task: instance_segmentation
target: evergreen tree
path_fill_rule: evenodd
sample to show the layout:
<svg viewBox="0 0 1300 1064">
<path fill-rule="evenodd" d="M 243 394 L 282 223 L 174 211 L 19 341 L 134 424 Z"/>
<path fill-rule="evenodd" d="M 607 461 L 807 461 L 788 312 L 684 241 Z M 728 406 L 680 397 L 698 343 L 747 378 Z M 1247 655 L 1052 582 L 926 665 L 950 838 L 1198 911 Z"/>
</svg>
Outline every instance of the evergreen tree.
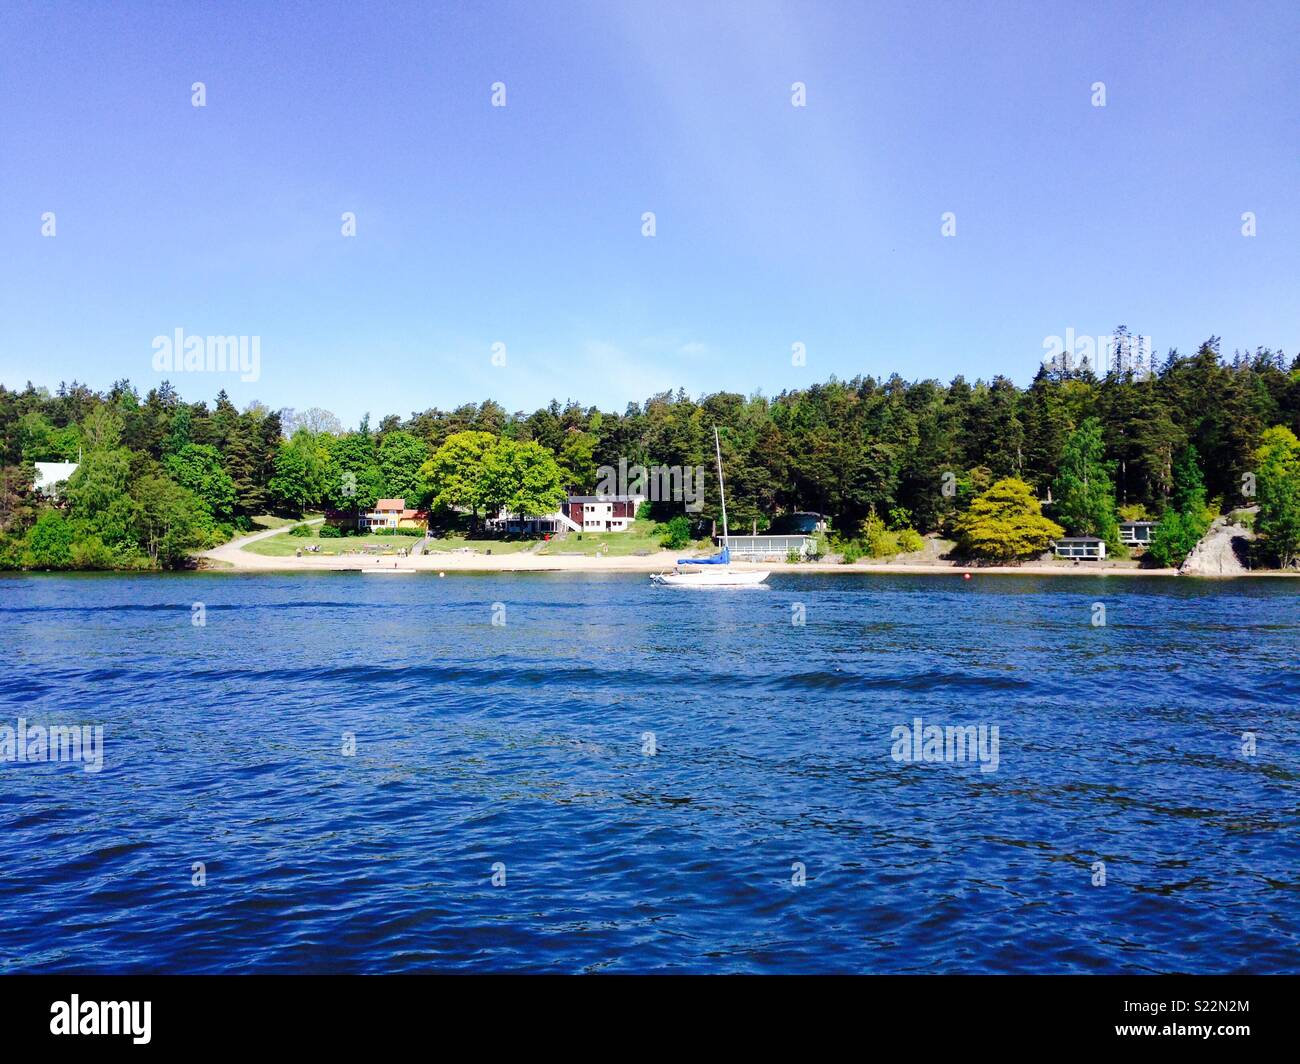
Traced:
<svg viewBox="0 0 1300 1064">
<path fill-rule="evenodd" d="M 1057 517 L 1073 535 L 1097 536 L 1105 540 L 1110 549 L 1117 550 L 1119 546 L 1114 490 L 1111 478 L 1111 464 L 1104 460 L 1104 445 L 1100 420 L 1094 417 L 1086 419 L 1070 436 L 1066 442 L 1059 469 L 1053 488 Z"/>
</svg>

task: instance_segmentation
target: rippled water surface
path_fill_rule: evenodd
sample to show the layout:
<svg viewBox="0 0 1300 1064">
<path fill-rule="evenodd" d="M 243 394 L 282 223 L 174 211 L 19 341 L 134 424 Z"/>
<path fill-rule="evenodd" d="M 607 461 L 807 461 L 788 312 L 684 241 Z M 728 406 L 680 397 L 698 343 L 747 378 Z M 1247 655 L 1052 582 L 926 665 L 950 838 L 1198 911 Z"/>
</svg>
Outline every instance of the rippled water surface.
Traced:
<svg viewBox="0 0 1300 1064">
<path fill-rule="evenodd" d="M 0 724 L 102 723 L 105 766 L 95 775 L 74 764 L 0 763 L 0 971 L 877 971 L 881 972 L 1300 971 L 1300 585 L 1285 580 L 1224 583 L 1116 578 L 777 576 L 770 590 L 710 592 L 652 588 L 642 576 L 369 576 L 344 574 L 0 577 Z M 970 763 L 895 763 L 890 729 L 920 716 L 927 723 L 999 726 L 998 771 Z M 1093 626 L 1094 602 L 1105 603 L 1107 626 Z M 192 603 L 204 603 L 207 625 L 193 625 Z M 1256 755 L 1243 755 L 1243 732 L 1256 735 Z"/>
</svg>

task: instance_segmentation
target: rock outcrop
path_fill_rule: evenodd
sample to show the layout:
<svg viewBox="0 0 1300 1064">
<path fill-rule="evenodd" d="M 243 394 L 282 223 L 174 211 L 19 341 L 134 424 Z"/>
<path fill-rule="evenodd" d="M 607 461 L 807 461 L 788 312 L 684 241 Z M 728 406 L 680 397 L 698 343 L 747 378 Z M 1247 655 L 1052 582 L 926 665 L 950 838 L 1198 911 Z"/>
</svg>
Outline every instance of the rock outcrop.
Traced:
<svg viewBox="0 0 1300 1064">
<path fill-rule="evenodd" d="M 1205 535 L 1188 555 L 1179 569 L 1180 575 L 1203 576 L 1234 576 L 1249 572 L 1249 544 L 1255 537 L 1253 530 L 1232 522 L 1231 516 L 1221 516 L 1214 521 Z"/>
</svg>

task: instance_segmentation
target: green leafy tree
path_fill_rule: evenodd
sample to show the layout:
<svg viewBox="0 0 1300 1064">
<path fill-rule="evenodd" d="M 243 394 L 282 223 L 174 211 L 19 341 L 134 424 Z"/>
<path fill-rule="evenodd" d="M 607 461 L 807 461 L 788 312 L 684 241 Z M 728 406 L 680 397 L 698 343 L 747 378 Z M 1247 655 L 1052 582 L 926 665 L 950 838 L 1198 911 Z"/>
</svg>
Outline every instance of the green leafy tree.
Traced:
<svg viewBox="0 0 1300 1064">
<path fill-rule="evenodd" d="M 1254 456 L 1257 498 L 1259 509 L 1254 528 L 1262 538 L 1265 549 L 1275 562 L 1285 569 L 1294 565 L 1300 555 L 1300 441 L 1291 430 L 1283 426 L 1275 426 L 1264 431 Z"/>
<path fill-rule="evenodd" d="M 320 498 L 320 484 L 318 478 L 314 476 L 309 455 L 304 448 L 293 445 L 290 441 L 285 441 L 277 450 L 274 465 L 274 473 L 269 482 L 268 487 L 274 499 L 289 510 L 301 515 L 307 505 Z"/>
<path fill-rule="evenodd" d="M 299 428 L 289 440 L 280 440 L 275 448 L 267 490 L 276 504 L 300 514 L 306 507 L 320 503 L 325 494 L 330 448 L 333 438 L 327 434 L 317 433 L 305 428 Z"/>
<path fill-rule="evenodd" d="M 553 454 L 543 446 L 531 441 L 519 443 L 503 438 L 484 457 L 482 465 L 482 496 L 486 506 L 526 517 L 537 516 L 556 511 L 565 497 L 563 473 Z"/>
<path fill-rule="evenodd" d="M 1186 514 L 1170 509 L 1165 514 L 1152 534 L 1146 555 L 1156 564 L 1162 567 L 1175 567 L 1181 564 L 1203 536 L 1207 526 L 1203 519 L 1199 520 L 1191 513 Z"/>
<path fill-rule="evenodd" d="M 136 533 L 139 544 L 155 564 L 165 568 L 174 567 L 186 560 L 189 550 L 203 544 L 208 520 L 203 504 L 189 491 L 165 476 L 146 474 L 133 485 L 132 494 L 135 505 Z"/>
<path fill-rule="evenodd" d="M 596 482 L 597 464 L 594 457 L 599 441 L 597 436 L 589 432 L 575 430 L 566 434 L 559 453 L 559 464 L 567 487 L 576 493 L 587 493 L 593 491 Z"/>
<path fill-rule="evenodd" d="M 133 453 L 124 447 L 112 450 L 99 450 L 88 453 L 69 479 L 64 494 L 68 502 L 70 515 L 110 544 L 133 544 L 133 504 L 128 492 L 131 476 Z"/>
<path fill-rule="evenodd" d="M 428 484 L 433 506 L 468 510 L 471 515 L 471 527 L 476 530 L 480 512 L 486 503 L 484 469 L 485 459 L 497 444 L 497 437 L 487 432 L 469 430 L 450 434 L 421 468 L 421 474 Z"/>
<path fill-rule="evenodd" d="M 331 446 L 326 468 L 324 494 L 326 501 L 336 509 L 356 511 L 372 508 L 383 492 L 383 477 L 376 460 L 374 438 L 367 432 L 350 433 L 337 438 Z"/>
<path fill-rule="evenodd" d="M 428 485 L 421 472 L 422 467 L 429 457 L 429 448 L 423 440 L 409 433 L 399 430 L 385 433 L 379 448 L 378 461 L 383 480 L 383 489 L 386 497 L 404 498 L 412 506 L 423 502 L 428 492 Z"/>
<path fill-rule="evenodd" d="M 21 458 L 27 461 L 72 461 L 76 459 L 81 442 L 80 432 L 75 424 L 57 429 L 45 415 L 37 411 L 31 411 L 22 417 L 17 427 L 17 437 Z"/>
<path fill-rule="evenodd" d="M 113 406 L 106 404 L 97 407 L 86 417 L 82 427 L 82 434 L 86 451 L 92 452 L 118 449 L 122 444 L 124 428 L 124 418 Z"/>
<path fill-rule="evenodd" d="M 196 497 L 211 517 L 218 521 L 229 521 L 233 514 L 236 492 L 232 479 L 223 467 L 220 453 L 213 445 L 187 443 L 175 453 L 167 456 L 164 463 L 170 477 Z"/>
<path fill-rule="evenodd" d="M 1195 445 L 1189 445 L 1178 454 L 1173 463 L 1171 506 L 1167 508 L 1152 536 L 1147 553 L 1151 560 L 1163 567 L 1179 566 L 1204 535 L 1211 523 L 1206 507 L 1206 489 Z"/>
<path fill-rule="evenodd" d="M 46 510 L 27 533 L 22 556 L 23 565 L 28 568 L 49 569 L 70 569 L 73 564 L 72 552 L 74 536 L 72 525 L 57 510 Z"/>
<path fill-rule="evenodd" d="M 165 453 L 172 454 L 179 452 L 186 444 L 193 442 L 193 416 L 189 407 L 182 405 L 177 410 L 171 422 L 171 429 L 165 444 Z"/>
<path fill-rule="evenodd" d="M 1042 515 L 1040 504 L 1028 484 L 1016 478 L 1003 478 L 973 500 L 967 512 L 955 523 L 959 549 L 971 557 L 1003 561 L 1021 559 L 1041 554 L 1053 539 L 1065 534 L 1060 525 Z"/>
</svg>

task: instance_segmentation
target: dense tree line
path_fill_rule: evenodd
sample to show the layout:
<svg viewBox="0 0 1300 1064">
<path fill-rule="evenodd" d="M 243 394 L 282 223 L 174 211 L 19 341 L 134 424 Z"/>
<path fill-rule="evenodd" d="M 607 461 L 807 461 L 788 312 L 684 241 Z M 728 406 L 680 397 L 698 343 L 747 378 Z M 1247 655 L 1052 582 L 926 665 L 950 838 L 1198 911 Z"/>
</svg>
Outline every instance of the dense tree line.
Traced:
<svg viewBox="0 0 1300 1064">
<path fill-rule="evenodd" d="M 660 393 L 617 413 L 573 402 L 512 414 L 491 400 L 446 411 L 432 408 L 347 431 L 325 410 L 273 412 L 257 404 L 240 413 L 222 392 L 213 405 L 186 402 L 165 382 L 142 397 L 125 381 L 101 394 L 74 382 L 52 395 L 40 389 L 0 390 L 0 440 L 4 473 L 0 518 L 4 559 L 18 565 L 37 522 L 47 521 L 37 544 L 81 543 L 82 561 L 172 565 L 189 548 L 230 535 L 257 513 L 364 507 L 383 495 L 477 510 L 503 504 L 522 511 L 553 504 L 559 490 L 592 492 L 602 466 L 629 464 L 713 467 L 713 426 L 720 426 L 732 527 L 765 526 L 776 513 L 807 509 L 828 514 L 839 533 L 850 538 L 880 520 L 895 528 L 952 531 L 974 498 L 1007 478 L 1023 482 L 1067 531 L 1114 540 L 1116 517 L 1202 515 L 1255 502 L 1247 477 L 1265 476 L 1270 494 L 1265 520 L 1282 561 L 1296 489 L 1285 486 L 1296 459 L 1279 430 L 1300 434 L 1300 362 L 1266 349 L 1225 359 L 1213 337 L 1190 357 L 1173 352 L 1149 372 L 1110 372 L 1043 367 L 1026 389 L 1001 376 L 989 380 L 833 379 L 769 398 L 722 392 L 695 399 L 680 391 Z M 83 460 L 56 518 L 30 492 L 30 462 L 78 459 Z M 703 518 L 718 515 L 715 478 L 707 475 Z M 1179 467 L 1197 479 L 1197 501 L 1179 495 Z M 664 520 L 681 511 L 681 503 L 659 501 L 654 515 Z M 1000 497 L 1018 500 L 1018 489 L 1002 486 Z"/>
</svg>

